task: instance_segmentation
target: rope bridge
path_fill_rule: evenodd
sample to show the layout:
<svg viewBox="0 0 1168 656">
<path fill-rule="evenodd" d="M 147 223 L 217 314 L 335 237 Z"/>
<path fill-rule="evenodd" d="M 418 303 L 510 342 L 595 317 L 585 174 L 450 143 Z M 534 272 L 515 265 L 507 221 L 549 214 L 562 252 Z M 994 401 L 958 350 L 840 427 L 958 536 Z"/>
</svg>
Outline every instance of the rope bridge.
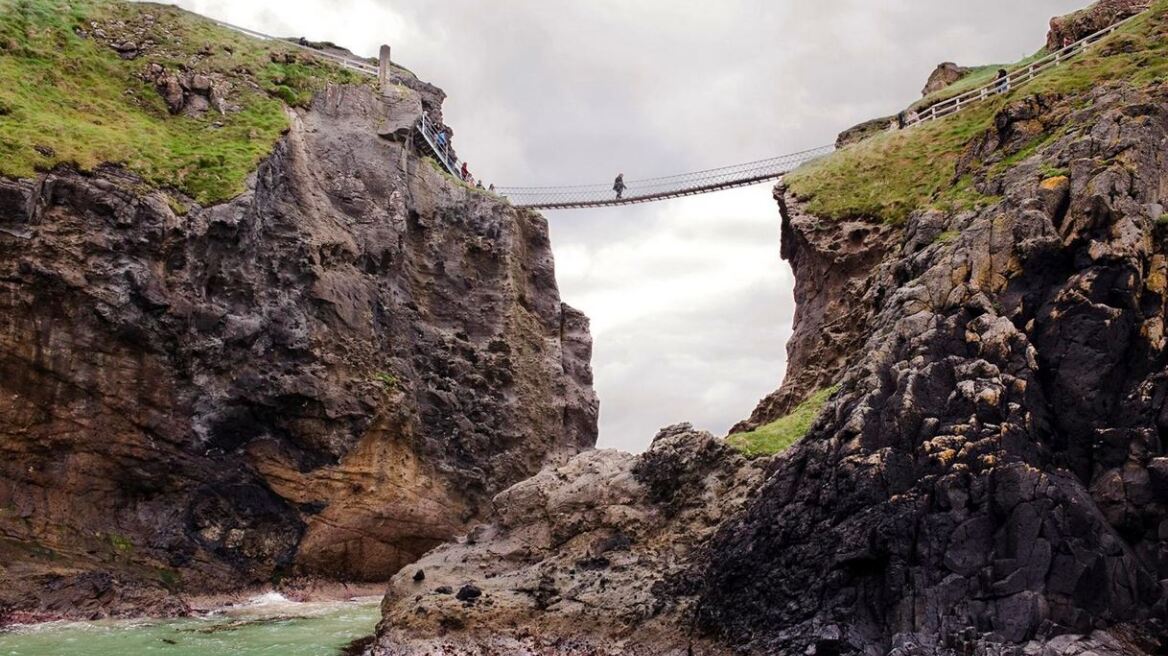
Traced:
<svg viewBox="0 0 1168 656">
<path fill-rule="evenodd" d="M 694 195 L 751 185 L 776 179 L 805 163 L 833 152 L 835 146 L 824 146 L 818 148 L 762 160 L 690 173 L 647 179 L 626 181 L 625 191 L 619 199 L 611 184 L 606 184 L 554 187 L 507 187 L 497 189 L 498 193 L 505 196 L 517 207 L 536 209 L 563 209 L 636 204 Z"/>
<path fill-rule="evenodd" d="M 801 165 L 833 152 L 834 146 L 823 147 L 747 163 L 670 176 L 627 181 L 625 190 L 619 197 L 611 184 L 547 187 L 502 187 L 497 190 L 517 207 L 535 209 L 562 209 L 627 205 L 695 195 L 761 183 L 779 178 Z M 919 109 L 911 107 L 903 113 L 906 126 L 910 127 L 951 115 L 1031 81 L 1044 72 L 1078 57 L 1090 47 L 1135 19 L 1138 13 L 1010 72 L 1004 79 L 997 79 L 961 94 Z M 370 62 L 260 33 L 249 29 L 210 19 L 220 25 L 257 39 L 277 41 L 309 51 L 347 69 L 373 77 L 385 76 L 388 65 L 388 47 L 383 46 L 381 67 Z M 444 135 L 423 115 L 416 127 L 426 148 L 455 178 L 460 176 L 459 161 L 452 153 Z"/>
</svg>

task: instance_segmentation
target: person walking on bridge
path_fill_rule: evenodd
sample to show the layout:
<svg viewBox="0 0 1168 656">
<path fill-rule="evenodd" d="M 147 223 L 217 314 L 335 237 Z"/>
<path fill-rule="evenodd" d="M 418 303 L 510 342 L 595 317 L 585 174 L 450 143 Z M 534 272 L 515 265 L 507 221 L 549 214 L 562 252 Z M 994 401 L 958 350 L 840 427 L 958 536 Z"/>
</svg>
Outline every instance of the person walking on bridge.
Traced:
<svg viewBox="0 0 1168 656">
<path fill-rule="evenodd" d="M 613 189 L 616 193 L 616 199 L 621 201 L 623 193 L 627 188 L 623 179 L 623 173 L 619 173 L 614 182 Z"/>
</svg>

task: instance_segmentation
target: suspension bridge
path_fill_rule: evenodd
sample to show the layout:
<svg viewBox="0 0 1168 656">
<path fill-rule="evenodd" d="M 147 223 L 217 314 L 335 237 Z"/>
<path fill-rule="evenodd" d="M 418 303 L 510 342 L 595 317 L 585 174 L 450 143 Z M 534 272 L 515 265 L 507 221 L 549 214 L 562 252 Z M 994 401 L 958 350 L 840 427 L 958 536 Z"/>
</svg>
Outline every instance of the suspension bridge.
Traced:
<svg viewBox="0 0 1168 656">
<path fill-rule="evenodd" d="M 773 181 L 803 165 L 833 152 L 833 144 L 767 159 L 682 174 L 625 181 L 624 191 L 618 194 L 612 183 L 545 187 L 501 187 L 495 190 L 517 207 L 542 210 L 588 208 L 637 204 L 708 193 Z M 1033 61 L 983 85 L 922 107 L 912 106 L 899 114 L 905 129 L 949 116 L 1026 84 L 1050 69 L 1068 62 L 1136 18 L 1136 14 Z M 296 41 L 278 38 L 212 19 L 216 23 L 254 38 L 277 41 L 309 51 L 352 71 L 380 79 L 385 85 L 389 72 L 389 47 L 383 46 L 379 64 L 333 52 L 324 51 Z M 461 162 L 454 154 L 444 134 L 423 114 L 416 126 L 422 145 L 452 176 L 462 179 Z"/>
</svg>

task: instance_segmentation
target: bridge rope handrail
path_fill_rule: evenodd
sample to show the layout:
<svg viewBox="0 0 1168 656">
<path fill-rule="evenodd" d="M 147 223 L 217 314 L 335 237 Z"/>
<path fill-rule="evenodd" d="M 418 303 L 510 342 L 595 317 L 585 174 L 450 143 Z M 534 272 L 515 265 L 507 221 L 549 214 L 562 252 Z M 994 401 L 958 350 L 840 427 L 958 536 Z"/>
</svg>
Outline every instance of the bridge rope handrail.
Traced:
<svg viewBox="0 0 1168 656">
<path fill-rule="evenodd" d="M 802 164 L 834 151 L 832 144 L 781 156 L 683 174 L 625 181 L 629 193 L 617 199 L 611 184 L 578 185 L 554 187 L 500 188 L 497 192 L 506 196 L 517 206 L 543 208 L 577 206 L 597 203 L 612 204 L 628 204 L 650 197 L 657 199 L 673 196 L 688 195 L 692 190 L 701 189 L 705 192 L 742 185 L 745 181 L 758 182 L 776 178 Z"/>
<path fill-rule="evenodd" d="M 630 183 L 651 183 L 677 180 L 703 174 L 714 174 L 731 169 L 759 167 L 776 161 L 797 158 L 807 155 L 820 155 L 826 146 L 822 146 L 779 156 L 766 158 L 739 164 L 712 168 L 685 173 L 634 180 Z M 560 190 L 570 190 L 603 188 L 610 189 L 612 185 L 596 184 L 587 184 L 585 185 L 570 185 L 554 187 L 531 186 L 527 187 L 512 186 L 505 189 L 518 192 L 522 191 L 555 189 Z"/>
</svg>

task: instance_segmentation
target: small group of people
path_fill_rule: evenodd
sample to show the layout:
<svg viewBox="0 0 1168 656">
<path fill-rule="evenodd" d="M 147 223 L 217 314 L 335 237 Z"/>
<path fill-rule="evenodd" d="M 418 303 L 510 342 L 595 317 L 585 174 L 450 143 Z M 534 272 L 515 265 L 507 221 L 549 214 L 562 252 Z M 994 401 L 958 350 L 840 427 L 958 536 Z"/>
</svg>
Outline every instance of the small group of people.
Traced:
<svg viewBox="0 0 1168 656">
<path fill-rule="evenodd" d="M 492 182 L 489 186 L 485 187 L 481 180 L 476 181 L 469 171 L 468 163 L 464 161 L 462 164 L 459 174 L 463 182 L 473 187 L 495 193 L 495 186 Z"/>
</svg>

